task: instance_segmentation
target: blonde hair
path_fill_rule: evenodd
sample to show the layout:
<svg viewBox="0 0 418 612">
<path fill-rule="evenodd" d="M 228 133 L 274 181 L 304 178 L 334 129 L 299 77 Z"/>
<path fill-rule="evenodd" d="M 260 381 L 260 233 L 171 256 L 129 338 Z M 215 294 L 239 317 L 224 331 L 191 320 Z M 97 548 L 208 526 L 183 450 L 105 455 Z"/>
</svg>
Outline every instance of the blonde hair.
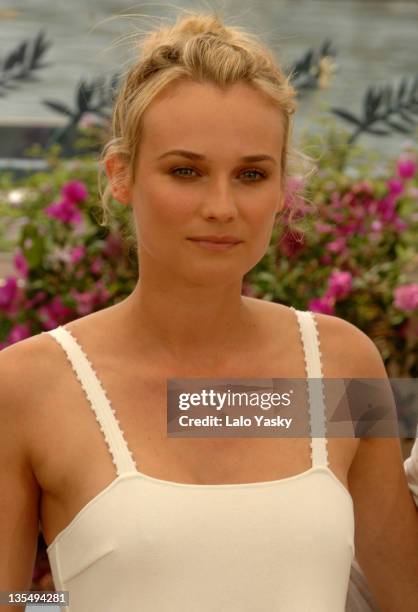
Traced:
<svg viewBox="0 0 418 612">
<path fill-rule="evenodd" d="M 129 69 L 123 79 L 114 104 L 111 128 L 111 138 L 104 146 L 99 161 L 98 187 L 104 214 L 102 224 L 107 224 L 109 217 L 109 202 L 112 197 L 110 183 L 103 192 L 101 178 L 106 159 L 115 156 L 121 160 L 129 174 L 128 180 L 134 182 L 142 130 L 144 112 L 158 94 L 171 83 L 182 80 L 213 83 L 221 88 L 239 82 L 245 82 L 266 95 L 276 106 L 282 117 L 284 130 L 283 146 L 281 160 L 281 175 L 282 185 L 286 185 L 288 179 L 293 177 L 289 163 L 296 159 L 309 163 L 312 159 L 293 148 L 291 141 L 293 125 L 291 119 L 297 107 L 296 91 L 290 83 L 293 74 L 285 75 L 269 49 L 261 43 L 255 35 L 237 26 L 226 26 L 217 12 L 206 14 L 187 10 L 188 16 L 179 15 L 172 25 L 162 26 L 147 33 L 138 44 L 139 57 Z M 301 190 L 295 187 L 288 197 L 300 196 Z M 294 185 L 304 185 L 304 181 L 293 181 Z M 126 180 L 126 174 L 120 174 L 120 181 Z"/>
</svg>

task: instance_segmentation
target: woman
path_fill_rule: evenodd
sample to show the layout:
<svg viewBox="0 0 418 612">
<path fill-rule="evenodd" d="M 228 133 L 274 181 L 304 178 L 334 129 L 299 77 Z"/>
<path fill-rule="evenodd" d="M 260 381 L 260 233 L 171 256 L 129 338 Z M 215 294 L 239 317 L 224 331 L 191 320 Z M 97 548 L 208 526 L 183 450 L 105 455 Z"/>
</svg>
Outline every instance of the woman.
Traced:
<svg viewBox="0 0 418 612">
<path fill-rule="evenodd" d="M 70 591 L 70 609 L 77 612 L 152 611 L 284 611 L 337 612 L 344 609 L 351 563 L 355 551 L 382 610 L 417 609 L 418 518 L 403 474 L 399 439 L 311 438 L 167 438 L 166 381 L 171 378 L 386 378 L 384 367 L 374 343 L 354 326 L 338 318 L 306 312 L 240 295 L 243 276 L 263 257 L 270 240 L 273 223 L 283 208 L 295 93 L 270 52 L 248 34 L 222 24 L 218 16 L 192 15 L 146 36 L 140 57 L 126 75 L 114 107 L 113 137 L 104 150 L 102 160 L 110 183 L 104 194 L 131 208 L 137 237 L 140 279 L 131 295 L 119 303 L 7 348 L 1 353 L 2 460 L 2 491 L 6 492 L 1 528 L 7 554 L 1 559 L 1 583 L 11 590 L 29 586 L 39 517 L 46 542 L 56 589 Z M 299 418 L 325 424 L 324 398 L 310 398 L 308 407 L 300 407 Z M 384 484 L 375 474 L 385 474 Z"/>
</svg>

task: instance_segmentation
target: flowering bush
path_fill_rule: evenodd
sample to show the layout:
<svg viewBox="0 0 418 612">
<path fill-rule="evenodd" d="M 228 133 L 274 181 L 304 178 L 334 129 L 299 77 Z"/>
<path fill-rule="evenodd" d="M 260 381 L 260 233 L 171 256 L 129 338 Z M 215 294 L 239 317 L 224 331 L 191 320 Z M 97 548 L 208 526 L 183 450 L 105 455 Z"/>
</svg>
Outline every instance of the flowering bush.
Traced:
<svg viewBox="0 0 418 612">
<path fill-rule="evenodd" d="M 116 302 L 130 293 L 136 281 L 137 273 L 136 251 L 126 236 L 129 226 L 127 211 L 121 204 L 115 211 L 111 228 L 100 227 L 96 194 L 97 188 L 97 165 L 90 159 L 66 162 L 53 155 L 48 158 L 54 169 L 48 173 L 37 173 L 13 184 L 13 190 L 3 188 L 3 197 L 0 214 L 9 219 L 8 232 L 18 223 L 13 261 L 16 273 L 6 278 L 0 289 L 0 348 L 94 311 Z M 19 202 L 13 202 L 20 193 Z"/>
</svg>

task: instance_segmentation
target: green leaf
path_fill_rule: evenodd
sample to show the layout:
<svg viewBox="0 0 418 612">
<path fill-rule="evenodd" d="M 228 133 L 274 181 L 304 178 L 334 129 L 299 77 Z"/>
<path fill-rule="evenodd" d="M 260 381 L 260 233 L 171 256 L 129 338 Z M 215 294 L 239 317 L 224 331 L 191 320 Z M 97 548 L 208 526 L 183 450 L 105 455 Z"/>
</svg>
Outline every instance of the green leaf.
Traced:
<svg viewBox="0 0 418 612">
<path fill-rule="evenodd" d="M 23 227 L 20 243 L 21 248 L 30 268 L 37 268 L 41 265 L 44 255 L 45 248 L 44 247 L 44 237 L 39 234 L 37 227 L 31 224 L 28 224 Z"/>
</svg>

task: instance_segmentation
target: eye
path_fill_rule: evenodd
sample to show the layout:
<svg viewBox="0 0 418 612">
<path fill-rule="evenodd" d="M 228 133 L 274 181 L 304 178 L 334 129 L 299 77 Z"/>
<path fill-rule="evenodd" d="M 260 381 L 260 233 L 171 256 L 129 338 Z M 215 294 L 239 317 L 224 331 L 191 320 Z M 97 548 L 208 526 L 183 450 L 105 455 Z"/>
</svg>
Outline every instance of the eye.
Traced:
<svg viewBox="0 0 418 612">
<path fill-rule="evenodd" d="M 173 168 L 175 169 L 171 170 L 171 173 L 175 175 L 175 173 L 181 170 L 192 170 L 190 171 L 195 172 L 192 168 L 186 167 L 179 167 L 177 168 Z M 176 175 L 179 176 L 191 176 L 189 175 L 179 174 L 181 175 Z"/>
<path fill-rule="evenodd" d="M 185 170 L 188 171 L 194 172 L 196 171 L 192 168 L 188 167 L 177 167 L 179 168 L 175 168 L 170 171 L 172 175 L 179 176 L 191 176 L 189 173 L 189 175 L 181 173 L 182 174 L 176 174 L 177 172 Z M 260 176 L 262 180 L 263 179 L 267 177 L 266 173 L 258 170 L 252 169 L 250 169 L 245 171 L 241 174 L 252 173 L 253 173 Z M 250 180 L 250 182 L 258 182 L 256 181 Z"/>
<path fill-rule="evenodd" d="M 263 179 L 266 178 L 266 173 L 262 172 L 258 170 L 252 169 L 245 171 L 245 173 L 254 173 L 260 176 L 262 180 Z M 256 181 L 250 181 L 253 182 L 258 182 Z"/>
</svg>

